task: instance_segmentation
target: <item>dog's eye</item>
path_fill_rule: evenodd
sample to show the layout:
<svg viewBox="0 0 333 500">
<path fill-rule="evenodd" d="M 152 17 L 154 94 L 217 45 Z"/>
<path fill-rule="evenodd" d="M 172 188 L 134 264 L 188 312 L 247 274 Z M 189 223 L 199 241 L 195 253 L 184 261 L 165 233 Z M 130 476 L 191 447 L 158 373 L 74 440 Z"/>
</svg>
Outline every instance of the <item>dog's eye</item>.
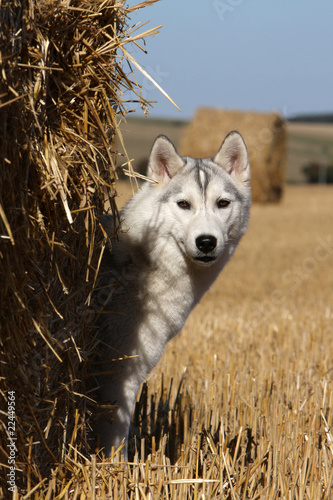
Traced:
<svg viewBox="0 0 333 500">
<path fill-rule="evenodd" d="M 190 209 L 190 203 L 189 203 L 185 200 L 181 200 L 177 202 L 177 204 L 180 208 L 185 209 Z"/>
<path fill-rule="evenodd" d="M 228 205 L 229 207 L 230 201 L 225 199 L 221 199 L 217 201 L 217 207 L 220 208 L 226 208 Z"/>
</svg>

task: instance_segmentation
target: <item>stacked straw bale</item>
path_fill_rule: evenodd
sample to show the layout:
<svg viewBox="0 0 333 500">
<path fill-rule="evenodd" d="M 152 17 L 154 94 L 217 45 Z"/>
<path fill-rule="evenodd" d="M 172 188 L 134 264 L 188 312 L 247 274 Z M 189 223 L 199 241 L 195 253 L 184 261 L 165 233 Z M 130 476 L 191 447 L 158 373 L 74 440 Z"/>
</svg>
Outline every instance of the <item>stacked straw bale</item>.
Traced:
<svg viewBox="0 0 333 500">
<path fill-rule="evenodd" d="M 229 111 L 219 109 L 199 108 L 196 113 L 194 118 L 182 134 L 179 150 L 181 154 L 196 157 L 213 157 L 220 145 L 222 140 L 231 130 L 237 130 L 242 134 L 248 149 L 251 166 L 252 183 L 252 198 L 254 202 L 276 202 L 280 200 L 283 193 L 284 177 L 286 154 L 286 132 L 285 125 L 281 117 L 275 113 L 264 114 L 251 112 Z"/>
<path fill-rule="evenodd" d="M 42 480 L 50 466 L 79 459 L 78 452 L 84 452 L 91 401 L 89 395 L 88 362 L 95 347 L 92 312 L 89 304 L 105 242 L 102 235 L 97 242 L 96 227 L 99 215 L 106 211 L 112 212 L 117 221 L 118 214 L 115 200 L 114 136 L 117 131 L 117 115 L 123 115 L 128 105 L 123 93 L 132 91 L 145 109 L 148 103 L 141 98 L 140 88 L 123 69 L 124 62 L 128 62 L 125 44 L 153 34 L 154 30 L 135 36 L 127 24 L 126 14 L 136 8 L 126 10 L 124 0 L 24 0 L 9 0 L 2 3 L 0 14 L 0 56 L 1 60 L 0 103 L 0 302 L 0 464 L 9 472 L 9 444 L 15 439 L 16 486 L 26 491 Z M 0 498 L 8 494 L 7 475 L 1 473 Z M 10 435 L 9 417 L 14 417 L 15 431 Z M 8 414 L 9 391 L 14 402 Z"/>
</svg>

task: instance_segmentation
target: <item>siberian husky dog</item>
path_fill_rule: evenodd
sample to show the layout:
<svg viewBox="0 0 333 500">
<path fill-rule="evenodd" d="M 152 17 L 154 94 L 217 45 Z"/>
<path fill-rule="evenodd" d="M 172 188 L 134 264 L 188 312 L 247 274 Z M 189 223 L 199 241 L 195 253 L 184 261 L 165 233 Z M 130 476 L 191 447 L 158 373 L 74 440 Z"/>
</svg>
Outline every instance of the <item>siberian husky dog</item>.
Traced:
<svg viewBox="0 0 333 500">
<path fill-rule="evenodd" d="M 147 176 L 152 182 L 146 182 L 143 188 L 136 193 L 121 213 L 121 228 L 113 239 L 113 216 L 105 216 L 102 225 L 111 238 L 112 250 L 105 253 L 102 264 L 101 283 L 96 293 L 97 309 L 101 312 L 97 321 L 100 344 L 98 367 L 94 382 L 98 389 L 97 397 L 101 407 L 114 404 L 114 410 L 105 418 L 96 421 L 94 433 L 99 436 L 100 447 L 106 456 L 110 456 L 112 445 L 116 449 L 123 441 L 124 447 L 122 451 L 127 460 L 127 444 L 132 412 L 140 385 L 158 362 L 168 341 L 180 331 L 192 310 L 215 280 L 234 252 L 237 245 L 247 229 L 250 205 L 250 168 L 246 146 L 239 132 L 231 132 L 225 139 L 214 158 L 198 159 L 180 156 L 167 137 L 159 136 L 153 144 L 149 160 Z"/>
</svg>

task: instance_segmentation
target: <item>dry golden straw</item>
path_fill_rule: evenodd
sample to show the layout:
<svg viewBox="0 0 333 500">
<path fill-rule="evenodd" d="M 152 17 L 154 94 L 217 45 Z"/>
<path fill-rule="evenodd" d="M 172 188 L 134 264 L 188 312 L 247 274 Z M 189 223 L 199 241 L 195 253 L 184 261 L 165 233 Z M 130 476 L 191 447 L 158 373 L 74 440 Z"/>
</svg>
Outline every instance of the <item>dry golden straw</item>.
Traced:
<svg viewBox="0 0 333 500">
<path fill-rule="evenodd" d="M 128 44 L 138 44 L 146 37 L 159 32 L 157 28 L 145 30 L 127 25 L 127 12 L 124 0 L 53 0 L 2 1 L 0 15 L 0 52 L 1 70 L 0 93 L 0 151 L 1 165 L 0 188 L 0 329 L 0 388 L 1 414 L 0 461 L 4 471 L 10 472 L 8 443 L 11 439 L 8 426 L 9 410 L 8 390 L 15 393 L 15 432 L 15 483 L 21 491 L 30 491 L 27 498 L 44 486 L 44 475 L 61 462 L 65 466 L 65 477 L 72 472 L 71 460 L 82 460 L 80 454 L 85 452 L 90 407 L 93 403 L 87 375 L 89 361 L 95 348 L 92 312 L 89 305 L 105 243 L 97 230 L 98 216 L 105 212 L 112 212 L 118 225 L 118 212 L 115 200 L 117 173 L 115 163 L 117 153 L 115 144 L 120 118 L 127 112 L 132 100 L 139 101 L 145 111 L 151 104 L 143 99 L 131 69 L 135 62 L 128 52 Z M 0 477 L 0 495 L 9 493 L 5 474 Z M 148 0 L 136 8 L 141 8 L 154 2 Z M 134 176 L 129 162 L 128 171 Z"/>
</svg>

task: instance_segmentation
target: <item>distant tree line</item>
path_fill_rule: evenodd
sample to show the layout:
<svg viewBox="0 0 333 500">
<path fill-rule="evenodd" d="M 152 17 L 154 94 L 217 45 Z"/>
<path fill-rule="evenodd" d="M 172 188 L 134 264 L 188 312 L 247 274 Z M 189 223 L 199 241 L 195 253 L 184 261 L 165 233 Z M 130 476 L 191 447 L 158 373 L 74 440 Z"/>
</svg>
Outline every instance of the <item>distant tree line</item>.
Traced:
<svg viewBox="0 0 333 500">
<path fill-rule="evenodd" d="M 310 114 L 298 115 L 291 117 L 288 118 L 287 121 L 292 122 L 298 122 L 319 123 L 333 123 L 333 113 L 323 113 L 321 114 Z"/>
<path fill-rule="evenodd" d="M 309 163 L 303 167 L 303 172 L 305 175 L 308 183 L 333 183 L 333 164 L 323 164 L 314 161 Z"/>
</svg>

